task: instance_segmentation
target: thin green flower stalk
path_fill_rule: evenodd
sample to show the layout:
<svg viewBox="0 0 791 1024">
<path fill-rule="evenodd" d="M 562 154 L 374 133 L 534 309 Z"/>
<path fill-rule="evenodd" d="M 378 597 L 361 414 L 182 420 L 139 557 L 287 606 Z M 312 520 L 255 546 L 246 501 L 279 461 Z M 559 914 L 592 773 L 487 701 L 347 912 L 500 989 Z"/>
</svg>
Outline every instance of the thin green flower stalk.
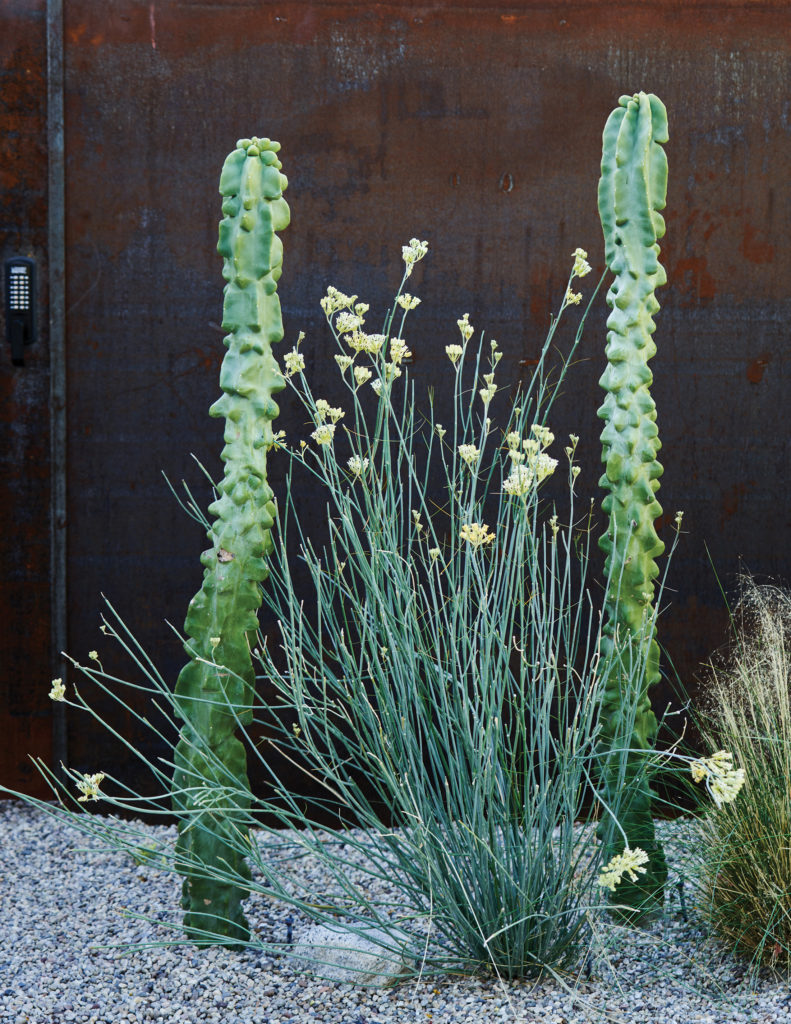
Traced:
<svg viewBox="0 0 791 1024">
<path fill-rule="evenodd" d="M 601 743 L 604 750 L 618 750 L 626 746 L 632 751 L 624 772 L 619 754 L 604 771 L 609 797 L 624 787 L 628 795 L 621 820 L 625 838 L 615 834 L 608 858 L 636 846 L 647 852 L 649 860 L 644 873 L 622 883 L 617 898 L 625 917 L 637 918 L 661 911 L 667 872 L 664 854 L 655 836 L 652 814 L 652 792 L 645 771 L 645 754 L 654 748 L 658 724 L 651 707 L 649 690 L 660 679 L 658 646 L 654 638 L 654 582 L 660 571 L 655 560 L 665 549 L 653 526 L 662 509 L 656 498 L 662 467 L 656 458 L 660 447 L 648 362 L 655 353 L 653 316 L 659 309 L 654 290 L 666 282 L 657 244 L 666 229 L 661 214 L 666 198 L 667 160 L 661 144 L 668 140 L 666 109 L 656 96 L 642 93 L 621 97 L 604 130 L 599 209 L 604 234 L 606 263 L 616 277 L 608 292 L 607 367 L 599 382 L 607 394 L 598 414 L 606 422 L 601 435 L 605 472 L 599 484 L 608 492 L 601 505 L 610 522 L 599 544 L 607 556 L 606 571 L 609 581 L 605 599 L 602 651 L 611 666 L 604 690 Z M 626 692 L 637 684 L 636 714 L 625 714 Z"/>
<path fill-rule="evenodd" d="M 282 244 L 275 234 L 289 223 L 289 209 L 281 194 L 287 183 L 277 156 L 279 143 L 256 138 L 240 140 L 225 162 L 220 179 L 223 219 L 220 224 L 218 250 L 223 257 L 224 294 L 223 323 L 227 351 L 220 372 L 221 398 L 210 408 L 210 415 L 225 418 L 224 475 L 209 511 L 214 518 L 207 532 L 212 546 L 200 557 L 205 568 L 202 587 L 190 603 L 185 625 L 189 663 L 182 669 L 175 688 L 177 713 L 185 722 L 174 756 L 173 805 L 180 821 L 176 857 L 184 865 L 183 904 L 187 934 L 204 941 L 208 932 L 225 945 L 249 941 L 249 926 L 240 906 L 251 874 L 236 839 L 248 839 L 245 813 L 251 806 L 244 745 L 236 735 L 238 725 L 251 723 L 255 679 L 250 649 L 255 640 L 261 596 L 260 584 L 268 574 L 265 558 L 272 549 L 271 531 L 275 513 L 272 491 L 267 482 L 267 452 L 275 442 L 271 424 L 279 412 L 273 397 L 285 384 L 270 347 L 284 336 L 276 286 L 282 271 Z M 217 809 L 214 789 L 234 796 Z M 195 827 L 208 814 L 211 828 Z M 231 874 L 234 881 L 224 881 L 216 872 Z"/>
</svg>

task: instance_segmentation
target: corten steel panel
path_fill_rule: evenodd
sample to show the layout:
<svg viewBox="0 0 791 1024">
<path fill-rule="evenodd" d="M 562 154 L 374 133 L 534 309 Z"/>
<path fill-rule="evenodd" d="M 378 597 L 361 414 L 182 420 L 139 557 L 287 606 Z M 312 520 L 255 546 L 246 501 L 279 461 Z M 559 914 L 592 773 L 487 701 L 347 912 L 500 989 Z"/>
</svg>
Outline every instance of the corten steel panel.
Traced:
<svg viewBox="0 0 791 1024">
<path fill-rule="evenodd" d="M 49 572 L 49 380 L 46 302 L 47 246 L 46 0 L 6 1 L 0 4 L 0 264 L 10 257 L 25 256 L 35 260 L 38 282 L 37 341 L 25 350 L 25 366 L 13 367 L 6 337 L 3 308 L 0 302 L 0 420 L 2 424 L 0 451 L 0 739 L 0 783 L 40 796 L 49 793 L 27 755 L 51 758 L 51 706 L 46 694 L 50 659 Z"/>
<path fill-rule="evenodd" d="M 408 4 L 147 2 L 70 0 L 66 15 L 66 79 L 69 439 L 69 604 L 71 653 L 81 659 L 95 646 L 114 664 L 97 633 L 101 591 L 107 594 L 171 680 L 184 660 L 163 619 L 181 626 L 188 601 L 200 583 L 202 536 L 165 491 L 160 469 L 176 482 L 186 476 L 207 501 L 191 452 L 218 474 L 222 426 L 207 417 L 222 355 L 220 261 L 216 253 L 218 169 L 237 138 L 254 133 L 280 139 L 292 211 L 280 288 L 288 346 L 304 328 L 309 371 L 326 378 L 317 391 L 338 398 L 329 338 L 317 303 L 329 282 L 381 308 L 399 279 L 399 246 L 413 235 L 430 240 L 431 252 L 412 281 L 423 299 L 409 334 L 418 392 L 450 380 L 443 347 L 456 339 L 455 321 L 464 311 L 505 350 L 498 380 L 513 384 L 539 350 L 551 310 L 560 304 L 574 247 L 588 249 L 596 272 L 582 283 L 587 291 L 604 266 L 596 199 L 602 127 L 620 94 L 646 89 L 666 101 L 670 122 L 667 234 L 661 248 L 670 283 L 661 293 L 653 368 L 662 448 L 662 535 L 669 542 L 676 509 L 685 510 L 684 534 L 669 576 L 672 601 L 661 622 L 661 637 L 686 683 L 722 636 L 726 617 L 704 546 L 727 583 L 739 567 L 789 580 L 789 526 L 785 486 L 789 455 L 784 409 L 791 285 L 791 11 L 785 4 Z M 607 310 L 601 295 L 552 425 L 558 435 L 581 434 L 579 499 L 598 498 L 600 389 Z M 85 720 L 71 720 L 71 763 L 76 769 L 132 771 L 117 743 Z M 307 432 L 293 401 L 283 397 L 280 425 L 294 438 Z M 307 491 L 298 498 L 307 525 L 318 530 L 321 507 Z M 282 495 L 285 460 L 271 459 L 274 491 Z M 506 387 L 492 414 L 502 418 Z"/>
</svg>

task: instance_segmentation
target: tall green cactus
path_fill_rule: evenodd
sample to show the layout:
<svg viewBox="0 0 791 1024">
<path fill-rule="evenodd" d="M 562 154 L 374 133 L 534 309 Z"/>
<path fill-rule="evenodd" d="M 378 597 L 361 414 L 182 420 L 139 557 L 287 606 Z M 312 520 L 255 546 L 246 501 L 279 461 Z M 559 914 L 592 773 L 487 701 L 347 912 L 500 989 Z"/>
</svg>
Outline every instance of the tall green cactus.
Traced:
<svg viewBox="0 0 791 1024">
<path fill-rule="evenodd" d="M 605 751 L 624 744 L 637 751 L 652 749 L 658 724 L 650 705 L 649 690 L 659 679 L 659 649 L 652 632 L 654 581 L 660 571 L 655 560 L 665 548 L 653 525 L 662 510 L 655 496 L 663 470 L 656 458 L 660 447 L 655 405 L 649 390 L 653 378 L 647 362 L 656 354 L 653 316 L 659 309 L 654 290 L 667 282 L 657 243 L 666 230 L 660 211 L 666 206 L 667 158 L 660 144 L 668 140 L 666 109 L 656 96 L 642 93 L 622 97 L 605 125 L 598 205 L 604 234 L 606 263 L 616 277 L 606 297 L 612 311 L 607 322 L 607 367 L 599 382 L 608 394 L 597 414 L 606 421 L 601 435 L 605 472 L 599 483 L 608 492 L 602 504 L 610 524 L 599 545 L 607 555 L 609 585 L 605 600 L 603 662 L 612 659 L 604 694 L 602 746 Z M 622 881 L 613 900 L 634 909 L 634 918 L 661 910 L 667 871 L 663 850 L 656 840 L 651 811 L 651 789 L 641 770 L 641 754 L 632 754 L 627 763 L 620 817 L 630 848 L 639 847 L 649 854 L 647 869 L 636 882 Z M 633 685 L 638 654 L 646 659 L 634 720 L 625 718 L 625 687 Z M 612 797 L 619 782 L 613 763 L 604 771 Z M 622 837 L 616 836 L 604 860 L 624 849 Z"/>
<path fill-rule="evenodd" d="M 201 588 L 190 604 L 184 628 L 190 639 L 184 646 L 191 659 L 179 675 L 175 691 L 180 715 L 185 721 L 175 753 L 173 804 L 180 821 L 176 854 L 183 858 L 185 929 L 195 939 L 206 931 L 225 938 L 216 940 L 230 946 L 249 939 L 249 928 L 240 904 L 247 893 L 243 886 L 204 877 L 197 865 L 249 879 L 249 868 L 237 846 L 248 833 L 242 822 L 250 803 L 244 746 L 235 735 L 238 720 L 245 725 L 251 723 L 254 673 L 251 657 L 261 600 L 259 585 L 266 577 L 275 510 L 267 477 L 267 453 L 273 442 L 272 422 L 280 411 L 272 396 L 285 386 L 270 347 L 284 336 L 276 286 L 282 271 L 282 244 L 275 233 L 289 224 L 289 208 L 281 194 L 287 183 L 277 156 L 279 143 L 257 138 L 240 140 L 223 165 L 219 189 L 223 198 L 218 250 L 224 259 L 223 329 L 229 331 L 220 376 L 221 398 L 212 405 L 209 415 L 225 418 L 224 476 L 209 512 L 215 518 L 208 536 L 212 546 L 200 556 L 205 569 Z"/>
</svg>

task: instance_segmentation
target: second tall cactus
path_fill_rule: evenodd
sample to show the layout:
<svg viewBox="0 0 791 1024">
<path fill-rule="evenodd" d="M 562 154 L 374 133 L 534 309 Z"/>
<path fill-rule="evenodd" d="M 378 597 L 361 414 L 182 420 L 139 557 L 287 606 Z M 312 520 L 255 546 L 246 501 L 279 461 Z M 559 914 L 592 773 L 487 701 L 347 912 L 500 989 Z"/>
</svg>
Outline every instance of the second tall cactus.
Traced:
<svg viewBox="0 0 791 1024">
<path fill-rule="evenodd" d="M 667 282 L 657 243 L 666 229 L 660 211 L 666 206 L 667 160 L 661 145 L 668 140 L 666 109 L 658 97 L 642 93 L 622 97 L 605 125 L 598 199 L 605 244 L 605 259 L 615 278 L 606 298 L 612 311 L 608 319 L 607 367 L 599 383 L 608 392 L 598 414 L 606 422 L 601 436 L 605 471 L 599 484 L 608 492 L 601 505 L 608 517 L 608 528 L 599 545 L 606 552 L 609 583 L 606 595 L 602 662 L 609 665 L 602 711 L 602 748 L 605 753 L 627 745 L 632 750 L 623 775 L 618 754 L 605 763 L 604 778 L 612 803 L 620 806 L 619 818 L 627 840 L 617 833 L 603 861 L 623 851 L 625 845 L 642 848 L 650 857 L 646 872 L 633 882 L 624 880 L 618 888 L 616 902 L 632 909 L 626 916 L 639 917 L 661 910 L 667 870 L 663 849 L 656 839 L 651 809 L 652 795 L 644 770 L 644 753 L 653 749 L 658 725 L 649 700 L 649 690 L 659 679 L 659 651 L 653 628 L 654 581 L 660 571 L 655 560 L 665 549 L 653 526 L 662 509 L 655 497 L 663 469 L 656 457 L 660 448 L 648 361 L 655 353 L 653 316 L 659 309 L 654 290 Z"/>
</svg>

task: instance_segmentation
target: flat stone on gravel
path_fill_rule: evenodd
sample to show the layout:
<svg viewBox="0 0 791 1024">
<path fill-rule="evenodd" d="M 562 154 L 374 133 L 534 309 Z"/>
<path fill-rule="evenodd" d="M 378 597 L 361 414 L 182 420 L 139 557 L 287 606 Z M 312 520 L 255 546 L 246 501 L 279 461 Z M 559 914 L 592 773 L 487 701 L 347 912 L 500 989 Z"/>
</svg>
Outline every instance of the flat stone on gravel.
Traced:
<svg viewBox="0 0 791 1024">
<path fill-rule="evenodd" d="M 373 927 L 365 927 L 364 935 L 324 925 L 313 925 L 304 934 L 295 946 L 294 955 L 302 965 L 318 978 L 337 982 L 379 987 L 388 987 L 396 983 L 402 975 L 409 972 L 411 964 L 400 957 L 398 953 L 387 948 L 392 942 L 385 933 Z"/>
</svg>

